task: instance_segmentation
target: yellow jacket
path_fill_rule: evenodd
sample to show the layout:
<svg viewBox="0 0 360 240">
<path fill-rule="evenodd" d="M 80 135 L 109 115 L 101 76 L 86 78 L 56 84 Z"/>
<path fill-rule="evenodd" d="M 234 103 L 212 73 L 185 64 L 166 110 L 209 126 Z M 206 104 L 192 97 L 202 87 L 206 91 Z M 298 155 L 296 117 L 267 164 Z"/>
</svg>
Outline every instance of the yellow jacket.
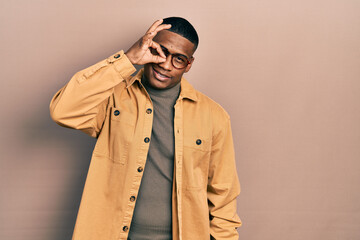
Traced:
<svg viewBox="0 0 360 240">
<path fill-rule="evenodd" d="M 93 153 L 73 235 L 73 240 L 110 240 L 127 239 L 135 203 L 147 157 L 152 128 L 152 101 L 141 83 L 142 69 L 134 76 L 129 76 L 136 71 L 122 50 L 108 58 L 75 74 L 67 85 L 57 92 L 50 103 L 50 112 L 54 121 L 63 126 L 81 130 L 87 134 L 98 139 Z M 238 239 L 236 228 L 242 224 L 236 212 L 236 197 L 241 193 L 236 170 L 232 136 L 229 116 L 219 105 L 195 89 L 183 78 L 181 82 L 181 93 L 175 105 L 174 129 L 175 141 L 174 177 L 172 209 L 173 213 L 173 239 L 187 240 L 216 239 Z"/>
</svg>

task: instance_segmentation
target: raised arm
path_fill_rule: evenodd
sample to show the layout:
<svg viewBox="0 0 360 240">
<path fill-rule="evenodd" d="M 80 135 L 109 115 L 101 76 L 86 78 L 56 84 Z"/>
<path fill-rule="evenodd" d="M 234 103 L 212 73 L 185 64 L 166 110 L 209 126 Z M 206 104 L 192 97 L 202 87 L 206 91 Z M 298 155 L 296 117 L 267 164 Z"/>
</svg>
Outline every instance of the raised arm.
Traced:
<svg viewBox="0 0 360 240">
<path fill-rule="evenodd" d="M 63 88 L 58 91 L 52 99 L 50 105 L 50 113 L 53 120 L 60 125 L 67 127 L 81 130 L 89 135 L 93 137 L 97 137 L 104 121 L 109 97 L 114 92 L 114 87 L 128 77 L 135 71 L 134 67 L 123 52 L 123 50 L 112 56 L 98 63 L 75 74 L 72 78 Z"/>
<path fill-rule="evenodd" d="M 81 130 L 89 135 L 93 137 L 97 137 L 101 129 L 105 117 L 109 99 L 117 85 L 132 74 L 135 70 L 133 64 L 145 64 L 151 62 L 161 62 L 166 60 L 165 56 L 158 44 L 152 40 L 159 31 L 172 27 L 167 24 L 162 25 L 162 19 L 155 22 L 139 40 L 125 53 L 121 51 L 98 63 L 75 74 L 67 84 L 55 94 L 50 103 L 50 113 L 53 120 L 60 125 L 67 127 Z M 151 54 L 150 48 L 155 48 L 160 55 L 155 55 Z"/>
</svg>

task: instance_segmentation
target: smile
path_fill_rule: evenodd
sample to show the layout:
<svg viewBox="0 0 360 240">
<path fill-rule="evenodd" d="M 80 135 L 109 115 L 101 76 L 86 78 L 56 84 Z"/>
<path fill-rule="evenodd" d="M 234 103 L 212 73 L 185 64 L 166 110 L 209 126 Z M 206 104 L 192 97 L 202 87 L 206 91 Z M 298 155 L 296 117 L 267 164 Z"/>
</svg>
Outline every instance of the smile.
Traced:
<svg viewBox="0 0 360 240">
<path fill-rule="evenodd" d="M 170 79 L 170 77 L 166 75 L 162 74 L 156 70 L 155 71 L 154 67 L 152 67 L 156 80 L 157 79 L 160 81 L 165 81 Z"/>
</svg>

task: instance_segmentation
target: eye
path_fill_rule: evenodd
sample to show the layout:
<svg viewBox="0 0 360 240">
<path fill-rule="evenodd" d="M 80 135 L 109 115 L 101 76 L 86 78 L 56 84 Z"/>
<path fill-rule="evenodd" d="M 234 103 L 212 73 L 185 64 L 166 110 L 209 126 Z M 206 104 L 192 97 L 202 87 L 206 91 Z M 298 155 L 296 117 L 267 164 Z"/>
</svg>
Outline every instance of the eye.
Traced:
<svg viewBox="0 0 360 240">
<path fill-rule="evenodd" d="M 156 49 L 150 47 L 150 50 L 151 54 L 155 55 L 159 55 L 159 54 Z"/>
<path fill-rule="evenodd" d="M 185 63 L 186 61 L 186 60 L 183 56 L 179 55 L 178 56 L 174 56 L 175 61 L 179 63 Z"/>
</svg>

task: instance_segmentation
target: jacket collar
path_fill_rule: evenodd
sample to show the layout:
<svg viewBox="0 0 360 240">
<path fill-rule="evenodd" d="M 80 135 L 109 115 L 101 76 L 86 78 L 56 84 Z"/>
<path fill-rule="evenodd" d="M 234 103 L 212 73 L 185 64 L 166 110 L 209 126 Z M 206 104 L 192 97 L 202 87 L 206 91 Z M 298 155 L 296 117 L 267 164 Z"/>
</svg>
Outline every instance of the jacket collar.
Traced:
<svg viewBox="0 0 360 240">
<path fill-rule="evenodd" d="M 192 85 L 183 77 L 182 77 L 180 85 L 181 87 L 179 99 L 181 99 L 186 98 L 196 102 L 198 99 L 196 91 Z M 128 88 L 132 85 L 133 85 L 135 81 L 139 81 L 137 82 L 141 83 L 141 78 L 143 74 L 144 70 L 143 68 L 141 69 L 140 69 L 136 75 L 126 79 L 126 88 Z"/>
<path fill-rule="evenodd" d="M 183 77 L 182 76 L 181 82 L 181 86 L 180 99 L 182 98 L 186 98 L 196 102 L 198 99 L 197 93 L 193 86 Z"/>
</svg>

